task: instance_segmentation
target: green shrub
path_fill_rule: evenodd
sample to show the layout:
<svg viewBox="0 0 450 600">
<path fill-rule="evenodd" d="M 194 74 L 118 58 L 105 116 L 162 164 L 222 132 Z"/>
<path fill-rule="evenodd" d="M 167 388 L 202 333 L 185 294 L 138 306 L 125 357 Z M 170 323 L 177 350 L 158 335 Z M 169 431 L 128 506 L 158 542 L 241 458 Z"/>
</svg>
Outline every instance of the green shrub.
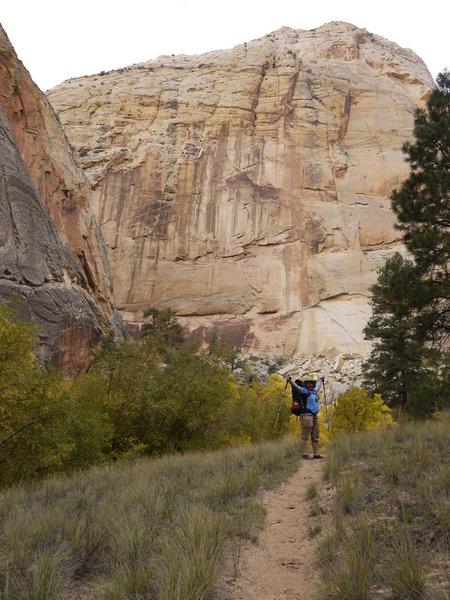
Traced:
<svg viewBox="0 0 450 600">
<path fill-rule="evenodd" d="M 92 463 L 100 459 L 108 433 L 95 402 L 80 402 L 71 392 L 71 385 L 58 374 L 39 365 L 33 351 L 38 340 L 36 326 L 24 321 L 16 319 L 10 305 L 6 305 L 0 308 L 0 485 L 6 485 L 25 479 L 41 477 L 51 472 Z"/>
<path fill-rule="evenodd" d="M 366 390 L 354 387 L 339 396 L 337 400 L 336 406 L 331 414 L 330 436 L 336 436 L 343 432 L 349 432 L 368 431 L 379 428 L 384 428 L 392 426 L 393 422 L 389 409 L 384 403 L 379 394 L 375 394 L 373 398 L 369 396 Z"/>
</svg>

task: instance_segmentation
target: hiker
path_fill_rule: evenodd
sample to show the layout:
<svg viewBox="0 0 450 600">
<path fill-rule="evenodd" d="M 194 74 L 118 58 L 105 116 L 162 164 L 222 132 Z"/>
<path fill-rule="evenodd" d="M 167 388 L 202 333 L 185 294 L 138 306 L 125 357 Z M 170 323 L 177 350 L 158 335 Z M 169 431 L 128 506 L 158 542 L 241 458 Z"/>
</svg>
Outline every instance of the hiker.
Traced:
<svg viewBox="0 0 450 600">
<path fill-rule="evenodd" d="M 303 377 L 301 381 L 304 385 L 299 385 L 292 381 L 291 375 L 287 375 L 287 380 L 295 391 L 303 395 L 304 400 L 302 406 L 300 417 L 301 423 L 301 451 L 303 459 L 310 459 L 307 450 L 307 440 L 311 436 L 314 460 L 324 458 L 318 453 L 319 441 L 319 423 L 318 419 L 319 403 L 319 398 L 318 393 L 322 386 L 324 379 L 322 376 L 318 381 L 313 375 Z"/>
</svg>

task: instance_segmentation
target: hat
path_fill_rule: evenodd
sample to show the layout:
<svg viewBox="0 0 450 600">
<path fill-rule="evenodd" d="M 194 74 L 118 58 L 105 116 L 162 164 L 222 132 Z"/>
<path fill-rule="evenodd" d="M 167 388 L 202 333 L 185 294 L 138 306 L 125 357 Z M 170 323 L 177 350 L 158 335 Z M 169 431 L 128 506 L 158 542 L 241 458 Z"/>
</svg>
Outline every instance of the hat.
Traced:
<svg viewBox="0 0 450 600">
<path fill-rule="evenodd" d="M 317 381 L 317 377 L 313 374 L 307 374 L 302 377 L 302 381 L 306 384 L 307 382 L 311 382 L 315 384 Z"/>
</svg>

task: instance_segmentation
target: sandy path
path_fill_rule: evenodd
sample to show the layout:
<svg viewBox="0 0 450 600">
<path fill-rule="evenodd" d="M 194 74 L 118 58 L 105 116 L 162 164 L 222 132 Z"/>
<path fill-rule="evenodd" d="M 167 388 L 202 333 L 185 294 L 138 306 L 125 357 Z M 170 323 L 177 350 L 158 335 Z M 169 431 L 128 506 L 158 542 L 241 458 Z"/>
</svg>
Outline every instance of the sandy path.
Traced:
<svg viewBox="0 0 450 600">
<path fill-rule="evenodd" d="M 318 576 L 315 553 L 318 538 L 309 536 L 310 528 L 322 523 L 325 515 L 314 517 L 310 515 L 313 503 L 305 498 L 306 490 L 311 483 L 316 483 L 319 494 L 323 498 L 323 461 L 309 460 L 302 462 L 298 471 L 292 478 L 274 490 L 264 494 L 263 503 L 267 509 L 266 527 L 260 533 L 257 543 L 243 542 L 239 563 L 239 573 L 236 580 L 230 577 L 222 579 L 221 598 L 228 600 L 312 600 L 317 597 Z"/>
</svg>

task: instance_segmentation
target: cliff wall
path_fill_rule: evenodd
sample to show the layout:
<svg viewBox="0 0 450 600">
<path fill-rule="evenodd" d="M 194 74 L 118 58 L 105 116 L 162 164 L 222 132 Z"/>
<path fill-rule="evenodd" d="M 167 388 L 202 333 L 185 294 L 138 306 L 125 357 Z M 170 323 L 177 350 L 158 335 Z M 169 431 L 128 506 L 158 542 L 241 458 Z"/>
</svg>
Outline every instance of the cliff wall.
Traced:
<svg viewBox="0 0 450 600">
<path fill-rule="evenodd" d="M 198 56 L 166 56 L 121 70 L 66 81 L 47 93 L 93 189 L 93 207 L 106 242 L 117 303 L 126 321 L 139 322 L 146 307 L 172 307 L 193 332 L 203 334 L 216 325 L 228 332 L 230 339 L 252 352 L 268 353 L 316 352 L 333 346 L 347 353 L 366 349 L 361 332 L 369 316 L 368 287 L 375 281 L 377 268 L 396 250 L 402 250 L 388 195 L 409 173 L 400 147 L 412 136 L 414 110 L 423 104 L 434 82 L 423 62 L 411 51 L 347 23 L 333 22 L 311 31 L 283 28 L 260 39 L 225 50 Z"/>
<path fill-rule="evenodd" d="M 0 25 L 0 105 L 1 127 L 1 175 L 0 208 L 2 213 L 0 251 L 0 296 L 3 301 L 18 296 L 20 314 L 33 319 L 41 328 L 41 357 L 73 373 L 79 373 L 87 368 L 92 350 L 101 338 L 110 332 L 121 333 L 122 323 L 113 299 L 111 278 L 105 244 L 91 208 L 91 192 L 88 180 L 73 158 L 73 153 L 58 119 L 46 97 L 33 82 L 28 72 L 19 60 L 5 32 Z"/>
</svg>

